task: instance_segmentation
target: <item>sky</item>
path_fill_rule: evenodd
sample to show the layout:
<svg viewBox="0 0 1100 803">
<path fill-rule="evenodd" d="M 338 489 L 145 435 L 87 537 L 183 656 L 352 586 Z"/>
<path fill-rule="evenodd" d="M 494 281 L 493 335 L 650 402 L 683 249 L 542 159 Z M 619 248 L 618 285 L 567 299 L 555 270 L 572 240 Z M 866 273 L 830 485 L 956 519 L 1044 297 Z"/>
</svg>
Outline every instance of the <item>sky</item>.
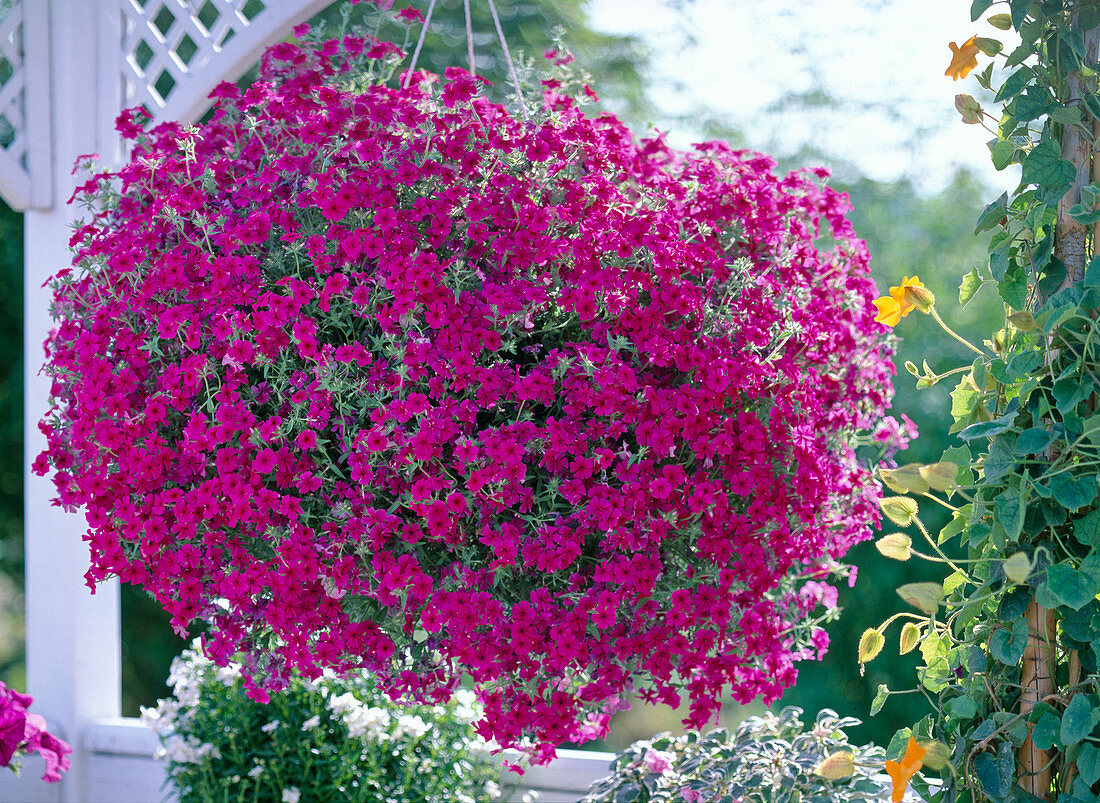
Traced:
<svg viewBox="0 0 1100 803">
<path fill-rule="evenodd" d="M 976 71 L 957 83 L 943 74 L 950 60 L 949 41 L 960 43 L 973 34 L 1004 40 L 1007 36 L 984 21 L 970 22 L 970 0 L 681 0 L 681 9 L 660 0 L 590 0 L 588 8 L 593 27 L 607 32 L 639 34 L 654 49 L 651 98 L 662 112 L 682 113 L 700 109 L 723 116 L 745 133 L 749 146 L 782 154 L 795 152 L 806 142 L 832 157 L 851 163 L 861 175 L 884 182 L 909 177 L 923 193 L 941 190 L 958 168 L 968 168 L 997 190 L 1010 189 L 1018 180 L 1018 166 L 999 173 L 992 168 L 986 143 L 993 136 L 980 126 L 963 124 L 954 106 L 954 96 L 963 91 L 980 99 L 987 97 L 975 81 Z M 840 106 L 793 109 L 784 99 L 793 94 L 813 94 L 822 92 L 840 101 Z M 669 132 L 672 143 L 683 146 L 698 138 L 698 133 L 662 117 L 653 123 Z M 979 71 L 989 61 L 979 55 Z"/>
</svg>

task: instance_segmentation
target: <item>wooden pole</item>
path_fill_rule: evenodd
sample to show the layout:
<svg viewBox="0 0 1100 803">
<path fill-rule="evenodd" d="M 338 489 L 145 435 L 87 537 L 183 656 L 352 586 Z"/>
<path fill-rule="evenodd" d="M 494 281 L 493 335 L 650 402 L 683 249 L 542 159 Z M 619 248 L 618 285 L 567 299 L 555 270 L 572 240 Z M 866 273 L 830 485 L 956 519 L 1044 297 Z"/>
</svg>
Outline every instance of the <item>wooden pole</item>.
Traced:
<svg viewBox="0 0 1100 803">
<path fill-rule="evenodd" d="M 1100 126 L 1094 118 L 1091 126 L 1093 141 L 1077 126 L 1063 125 L 1060 139 L 1062 157 L 1075 165 L 1074 184 L 1058 203 L 1054 254 L 1066 267 L 1067 273 L 1062 288 L 1083 280 L 1090 245 L 1087 228 L 1069 215 L 1068 209 L 1080 201 L 1082 187 L 1100 175 L 1100 159 L 1093 160 L 1093 148 Z M 1057 639 L 1056 623 L 1053 611 L 1042 607 L 1033 598 L 1026 612 L 1029 634 L 1021 665 L 1021 691 L 1019 710 L 1022 716 L 1028 716 L 1035 705 L 1055 692 L 1054 670 Z M 1056 756 L 1035 746 L 1030 734 L 1017 752 L 1019 785 L 1040 800 L 1053 800 L 1051 790 Z M 1082 101 L 1084 92 L 1083 81 L 1077 70 L 1067 75 L 1067 106 L 1079 106 L 1087 118 L 1088 112 Z M 1095 63 L 1100 49 L 1100 26 L 1084 32 L 1087 63 Z M 1093 231 L 1092 245 L 1096 243 L 1100 224 Z"/>
</svg>

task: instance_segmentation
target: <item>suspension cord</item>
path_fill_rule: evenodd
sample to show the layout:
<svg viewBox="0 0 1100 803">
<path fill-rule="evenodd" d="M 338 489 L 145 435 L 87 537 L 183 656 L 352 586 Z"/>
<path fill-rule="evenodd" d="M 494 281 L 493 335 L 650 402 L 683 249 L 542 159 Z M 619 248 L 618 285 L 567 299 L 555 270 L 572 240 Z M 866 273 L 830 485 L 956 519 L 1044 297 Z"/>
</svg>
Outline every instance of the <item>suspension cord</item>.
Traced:
<svg viewBox="0 0 1100 803">
<path fill-rule="evenodd" d="M 464 5 L 466 33 L 468 48 L 469 71 L 471 75 L 476 75 L 476 67 L 473 38 L 470 5 L 470 0 L 464 0 Z"/>
<path fill-rule="evenodd" d="M 427 12 L 412 58 L 410 66 L 406 73 L 402 88 L 407 89 L 418 60 L 430 23 L 436 2 L 436 0 L 430 0 L 429 6 Z"/>
<path fill-rule="evenodd" d="M 494 1 L 495 0 L 488 0 L 489 7 L 491 12 L 501 46 L 505 56 L 509 71 L 510 76 L 516 93 L 516 99 L 525 120 L 529 120 L 529 116 L 523 98 L 521 89 L 504 35 Z"/>
</svg>

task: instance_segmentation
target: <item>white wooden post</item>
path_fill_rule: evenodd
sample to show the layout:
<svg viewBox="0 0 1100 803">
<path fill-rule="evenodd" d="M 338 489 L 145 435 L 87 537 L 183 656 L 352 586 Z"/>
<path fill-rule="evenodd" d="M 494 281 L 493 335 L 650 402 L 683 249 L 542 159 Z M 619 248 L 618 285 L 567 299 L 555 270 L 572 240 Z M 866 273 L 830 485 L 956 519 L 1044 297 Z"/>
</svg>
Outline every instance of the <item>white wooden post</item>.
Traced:
<svg viewBox="0 0 1100 803">
<path fill-rule="evenodd" d="M 71 768 L 57 790 L 62 801 L 83 801 L 87 766 L 81 742 L 85 728 L 96 719 L 120 715 L 120 664 L 119 593 L 116 580 L 101 584 L 93 597 L 81 579 L 88 566 L 87 546 L 81 539 L 84 519 L 49 503 L 55 492 L 51 480 L 25 472 L 26 607 L 28 692 L 35 697 L 35 709 L 74 746 Z M 47 208 L 25 211 L 25 465 L 46 446 L 36 422 L 48 407 L 49 379 L 38 372 L 43 360 L 42 343 L 52 325 L 49 313 L 50 292 L 41 286 L 48 277 L 71 262 L 67 233 L 75 213 L 64 204 L 77 180 L 69 174 L 78 155 L 97 151 L 109 160 L 117 155 L 117 139 L 111 132 L 112 112 L 117 111 L 117 90 L 112 98 L 98 79 L 101 43 L 109 42 L 112 18 L 110 0 L 42 0 L 28 4 L 48 8 L 48 24 L 43 39 L 27 40 L 27 65 L 47 73 L 49 111 L 52 124 L 49 142 L 51 168 L 46 175 L 32 175 L 32 185 L 45 183 L 54 202 Z"/>
</svg>

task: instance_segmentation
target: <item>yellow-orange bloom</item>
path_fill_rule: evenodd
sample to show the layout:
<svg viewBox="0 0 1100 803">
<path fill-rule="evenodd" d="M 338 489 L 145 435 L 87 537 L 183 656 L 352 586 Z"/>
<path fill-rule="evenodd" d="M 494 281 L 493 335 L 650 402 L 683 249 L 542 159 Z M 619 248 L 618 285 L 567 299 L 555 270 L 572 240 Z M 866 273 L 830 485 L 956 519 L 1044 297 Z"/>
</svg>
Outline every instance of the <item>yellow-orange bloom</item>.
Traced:
<svg viewBox="0 0 1100 803">
<path fill-rule="evenodd" d="M 926 750 L 918 745 L 915 739 L 911 736 L 908 743 L 905 755 L 900 762 L 886 761 L 885 766 L 886 771 L 893 781 L 893 790 L 891 799 L 893 803 L 899 803 L 903 798 L 905 790 L 912 776 L 920 770 L 923 765 L 921 759 L 926 755 Z"/>
<path fill-rule="evenodd" d="M 878 310 L 875 321 L 891 327 L 895 326 L 914 309 L 918 308 L 906 294 L 906 288 L 912 287 L 925 288 L 917 276 L 910 277 L 904 276 L 901 285 L 890 288 L 890 295 L 875 300 L 874 304 Z"/>
<path fill-rule="evenodd" d="M 971 37 L 960 46 L 953 42 L 949 44 L 952 54 L 951 62 L 945 72 L 945 76 L 952 77 L 956 81 L 967 76 L 977 65 L 977 54 L 980 49 L 976 41 L 978 37 L 976 35 Z"/>
</svg>

